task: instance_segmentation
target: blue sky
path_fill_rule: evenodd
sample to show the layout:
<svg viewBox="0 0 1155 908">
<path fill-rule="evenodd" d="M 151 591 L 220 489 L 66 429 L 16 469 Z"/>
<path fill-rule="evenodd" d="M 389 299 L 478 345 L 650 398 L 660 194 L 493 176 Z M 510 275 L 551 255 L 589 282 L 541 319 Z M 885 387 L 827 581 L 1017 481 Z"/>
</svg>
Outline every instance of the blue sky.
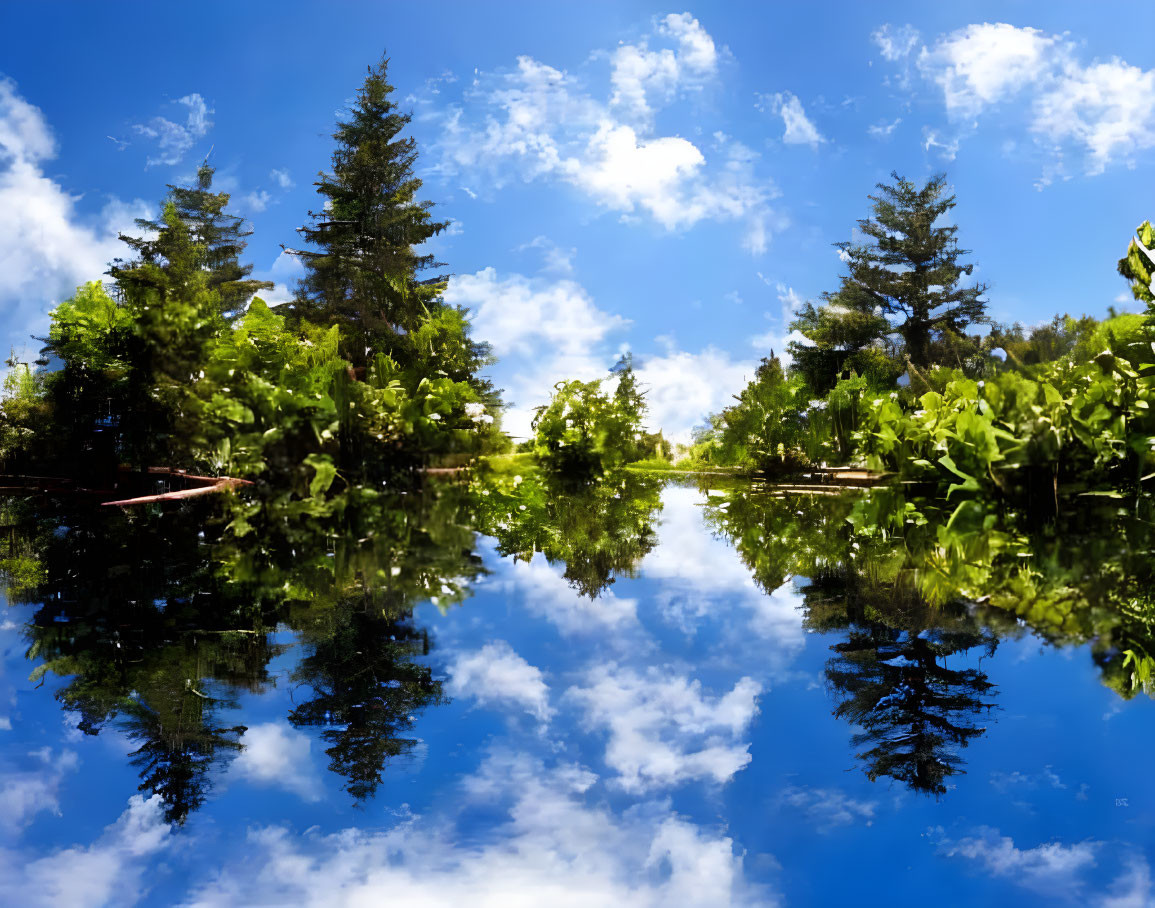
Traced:
<svg viewBox="0 0 1155 908">
<path fill-rule="evenodd" d="M 166 183 L 186 179 L 210 148 L 221 185 L 256 229 L 248 252 L 260 275 L 290 286 L 294 263 L 279 254 L 316 202 L 311 182 L 329 158 L 333 120 L 373 62 L 387 49 L 398 96 L 412 112 L 426 194 L 455 225 L 435 247 L 454 275 L 449 296 L 474 311 L 476 334 L 492 342 L 502 360 L 492 373 L 514 405 L 507 426 L 519 434 L 555 379 L 601 376 L 623 350 L 633 350 L 650 393 L 652 422 L 678 438 L 739 390 L 760 356 L 783 347 L 792 308 L 837 284 L 840 263 L 831 244 L 848 238 L 874 184 L 895 170 L 918 180 L 944 169 L 959 200 L 954 215 L 997 319 L 1037 322 L 1059 312 L 1103 314 L 1126 299 L 1114 266 L 1134 226 L 1154 213 L 1144 190 L 1155 153 L 1155 70 L 1148 67 L 1155 16 L 1143 7 L 1083 3 L 825 4 L 820 18 L 806 5 L 698 4 L 689 10 L 636 3 L 526 4 L 198 4 L 195 16 L 175 6 L 47 3 L 3 5 L 0 17 L 0 327 L 16 347 L 44 327 L 50 306 L 120 253 L 114 231 L 157 205 Z"/>
</svg>

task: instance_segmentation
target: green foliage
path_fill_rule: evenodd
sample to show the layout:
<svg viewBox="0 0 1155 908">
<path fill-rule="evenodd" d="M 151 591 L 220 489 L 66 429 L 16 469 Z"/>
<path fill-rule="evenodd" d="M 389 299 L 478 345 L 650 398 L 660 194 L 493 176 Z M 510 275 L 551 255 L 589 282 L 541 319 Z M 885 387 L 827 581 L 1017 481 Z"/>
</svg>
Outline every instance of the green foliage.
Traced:
<svg viewBox="0 0 1155 908">
<path fill-rule="evenodd" d="M 1149 221 L 1144 221 L 1137 229 L 1129 244 L 1126 255 L 1119 260 L 1117 268 L 1120 274 L 1130 282 L 1133 295 L 1135 299 L 1150 306 L 1155 303 L 1155 297 L 1151 289 L 1152 274 L 1155 269 L 1155 260 L 1152 256 L 1152 251 L 1155 247 L 1155 229 Z"/>
<path fill-rule="evenodd" d="M 551 472 L 577 479 L 589 478 L 641 458 L 649 451 L 642 424 L 645 415 L 644 397 L 638 388 L 631 364 L 627 363 L 619 372 L 617 385 L 612 395 L 607 395 L 602 387 L 605 380 L 558 382 L 549 404 L 539 408 L 532 424 L 534 431 L 533 450 L 540 462 Z"/>
<path fill-rule="evenodd" d="M 317 185 L 330 205 L 305 236 L 322 250 L 305 254 L 307 276 L 295 306 L 276 312 L 252 294 L 270 284 L 249 279 L 252 267 L 239 261 L 248 235 L 240 218 L 228 212 L 229 195 L 212 191 L 213 168 L 203 164 L 192 187 L 171 186 L 158 219 L 137 221 L 144 238 L 122 237 L 134 255 L 111 266 L 112 286 L 91 282 L 54 310 L 44 351 L 50 370 L 13 364 L 0 409 L 0 460 L 9 471 L 54 474 L 93 488 L 115 489 L 121 468 L 177 467 L 256 480 L 262 495 L 307 514 L 329 513 L 329 500 L 349 484 L 412 482 L 414 468 L 446 454 L 463 461 L 481 451 L 502 447 L 499 394 L 477 372 L 491 361 L 487 347 L 470 340 L 466 314 L 442 300 L 445 280 L 417 278 L 433 259 L 414 250 L 445 225 L 430 221 L 427 203 L 415 201 L 420 183 L 411 177 L 416 147 L 396 134 L 409 121 L 393 108 L 383 62 L 367 79 L 349 122 L 339 124 L 333 172 Z M 232 522 L 238 533 L 248 532 L 244 518 Z"/>
<path fill-rule="evenodd" d="M 808 399 L 808 390 L 798 377 L 787 377 L 778 359 L 772 356 L 762 360 L 751 382 L 736 398 L 736 404 L 723 410 L 719 417 L 715 435 L 719 459 L 724 462 L 751 462 L 760 470 L 788 470 L 806 463 L 798 455 L 806 428 L 803 403 Z"/>
<path fill-rule="evenodd" d="M 848 370 L 869 377 L 873 385 L 880 388 L 891 388 L 903 370 L 899 360 L 883 347 L 890 328 L 886 319 L 872 310 L 864 312 L 841 304 L 835 294 L 825 294 L 826 303 L 818 308 L 807 302 L 790 326 L 791 332 L 799 332 L 806 340 L 791 340 L 787 348 L 793 360 L 793 371 L 803 378 L 814 396 L 826 395 Z"/>
</svg>

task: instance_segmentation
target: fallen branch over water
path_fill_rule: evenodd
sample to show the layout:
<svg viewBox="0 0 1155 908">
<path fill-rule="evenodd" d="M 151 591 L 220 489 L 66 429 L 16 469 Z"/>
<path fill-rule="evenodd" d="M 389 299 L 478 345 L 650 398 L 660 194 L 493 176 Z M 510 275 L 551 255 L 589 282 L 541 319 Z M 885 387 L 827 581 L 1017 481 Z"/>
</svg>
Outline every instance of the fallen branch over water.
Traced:
<svg viewBox="0 0 1155 908">
<path fill-rule="evenodd" d="M 171 474 L 187 481 L 205 484 L 170 492 L 111 501 L 102 502 L 102 506 L 128 506 L 158 502 L 181 500 L 252 485 L 251 481 L 230 477 L 201 477 L 175 472 Z M 160 472 L 151 469 L 150 472 Z"/>
</svg>

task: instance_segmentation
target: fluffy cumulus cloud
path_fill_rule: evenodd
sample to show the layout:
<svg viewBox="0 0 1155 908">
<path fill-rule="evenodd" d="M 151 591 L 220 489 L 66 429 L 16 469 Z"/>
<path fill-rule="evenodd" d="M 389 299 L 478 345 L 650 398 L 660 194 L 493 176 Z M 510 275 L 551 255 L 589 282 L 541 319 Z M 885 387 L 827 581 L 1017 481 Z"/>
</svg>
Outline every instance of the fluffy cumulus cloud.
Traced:
<svg viewBox="0 0 1155 908">
<path fill-rule="evenodd" d="M 511 72 L 479 75 L 465 93 L 464 103 L 446 108 L 433 104 L 424 116 L 438 118 L 440 135 L 435 171 L 445 176 L 502 188 L 513 176 L 525 180 L 552 179 L 571 184 L 599 205 L 628 218 L 646 217 L 667 230 L 683 230 L 703 221 L 735 221 L 745 224 L 743 245 L 757 255 L 765 250 L 773 217 L 769 203 L 776 193 L 769 182 L 756 176 L 757 153 L 740 143 L 728 141 L 706 151 L 684 136 L 659 134 L 654 125 L 654 114 L 684 94 L 698 91 L 716 76 L 719 55 L 714 41 L 698 20 L 687 14 L 672 14 L 657 21 L 652 34 L 599 56 L 610 63 L 609 96 L 601 100 L 579 78 L 524 55 Z"/>
<path fill-rule="evenodd" d="M 230 776 L 261 786 L 278 787 L 289 791 L 308 801 L 318 801 L 321 795 L 321 785 L 314 768 L 311 756 L 311 740 L 309 736 L 280 723 L 271 722 L 249 726 L 243 736 L 244 749 L 230 766 Z"/>
<path fill-rule="evenodd" d="M 693 428 L 701 423 L 709 413 L 718 411 L 731 401 L 731 396 L 753 376 L 756 365 L 754 360 L 735 359 L 727 352 L 708 347 L 696 353 L 671 348 L 662 354 L 642 358 L 636 370 L 638 380 L 645 392 L 649 422 L 652 428 L 661 428 L 668 439 L 680 442 L 690 442 Z"/>
<path fill-rule="evenodd" d="M 445 299 L 471 310 L 474 336 L 491 343 L 503 364 L 500 378 L 510 405 L 503 427 L 516 437 L 529 437 L 534 408 L 545 403 L 556 381 L 574 379 L 587 381 L 609 377 L 609 369 L 625 349 L 621 338 L 630 321 L 600 308 L 582 285 L 568 277 L 546 276 L 502 275 L 490 267 L 475 273 L 451 278 Z M 710 347 L 697 352 L 678 350 L 670 342 L 663 353 L 636 358 L 637 377 L 646 391 L 649 427 L 662 429 L 672 440 L 689 441 L 692 429 L 710 412 L 720 409 L 754 372 L 756 361 L 732 358 L 728 353 Z M 540 238 L 547 255 L 547 268 L 557 272 L 569 264 L 548 241 Z"/>
<path fill-rule="evenodd" d="M 140 795 L 131 798 L 125 812 L 90 845 L 66 848 L 35 859 L 16 849 L 0 849 L 0 902 L 32 908 L 67 905 L 83 908 L 115 904 L 134 905 L 147 891 L 146 872 L 171 840 L 171 827 L 164 822 L 162 803 L 158 795 L 146 800 Z"/>
<path fill-rule="evenodd" d="M 1034 28 L 1018 28 L 1004 23 L 971 25 L 940 38 L 932 47 L 922 49 L 918 59 L 920 69 L 941 87 L 947 111 L 956 116 L 973 117 L 1039 78 L 1053 63 L 1053 52 L 1059 44 L 1059 38 L 1045 35 Z"/>
<path fill-rule="evenodd" d="M 497 356 L 504 361 L 501 379 L 509 406 L 504 418 L 504 429 L 515 437 L 530 437 L 534 407 L 546 403 L 555 382 L 568 379 L 591 380 L 606 377 L 617 356 L 605 341 L 629 325 L 628 320 L 600 309 L 582 286 L 569 278 L 552 279 L 511 274 L 502 277 L 492 267 L 473 274 L 453 277 L 446 292 L 447 301 L 471 311 L 474 337 L 491 343 Z"/>
<path fill-rule="evenodd" d="M 618 815 L 595 803 L 590 793 L 598 779 L 586 769 L 570 764 L 548 767 L 523 755 L 491 754 L 476 775 L 465 780 L 456 802 L 463 813 L 482 804 L 505 817 L 487 836 L 465 835 L 457 817 L 411 817 L 388 831 L 350 829 L 331 835 L 295 835 L 280 826 L 251 831 L 243 854 L 195 892 L 187 904 L 201 908 L 241 904 L 407 904 L 429 906 L 587 906 L 734 906 L 775 903 L 771 894 L 750 886 L 730 838 L 697 828 L 657 802 Z"/>
<path fill-rule="evenodd" d="M 553 714 L 549 701 L 549 690 L 540 670 L 521 657 L 504 641 L 495 641 L 474 652 L 460 653 L 450 662 L 448 690 L 455 697 L 471 697 L 480 703 L 499 707 L 510 705 L 529 713 L 541 722 L 547 722 Z"/>
<path fill-rule="evenodd" d="M 197 140 L 203 138 L 213 125 L 210 117 L 214 112 L 199 93 L 191 93 L 171 102 L 185 108 L 183 115 L 178 121 L 157 115 L 146 123 L 133 125 L 134 131 L 153 145 L 154 150 L 147 159 L 147 166 L 179 164 Z"/>
<path fill-rule="evenodd" d="M 614 782 L 628 792 L 642 792 L 699 778 L 724 783 L 751 761 L 748 745 L 741 740 L 757 711 L 756 701 L 762 687 L 750 677 L 741 678 L 731 691 L 715 698 L 703 693 L 699 682 L 651 666 L 644 674 L 616 665 L 607 665 L 590 672 L 586 687 L 573 687 L 566 695 L 583 709 L 587 726 L 607 732 L 605 763 L 618 774 Z"/>
<path fill-rule="evenodd" d="M 677 47 L 651 50 L 646 39 L 636 44 L 622 44 L 613 52 L 611 80 L 613 91 L 610 101 L 611 106 L 622 108 L 629 114 L 645 120 L 654 115 L 650 99 L 656 97 L 662 107 L 672 100 L 679 88 L 695 87 L 704 79 L 714 74 L 717 67 L 717 51 L 713 40 L 697 20 L 688 13 L 668 15 L 658 23 L 657 31 L 660 36 L 675 40 Z"/>
<path fill-rule="evenodd" d="M 502 277 L 491 267 L 480 272 L 452 277 L 446 293 L 447 302 L 471 309 L 474 336 L 490 343 L 499 357 L 518 353 L 537 356 L 547 350 L 553 353 L 582 354 L 602 341 L 607 335 L 628 325 L 628 320 L 599 309 L 582 286 L 571 280 L 544 281 L 515 274 Z"/>
<path fill-rule="evenodd" d="M 40 110 L 20 96 L 12 80 L 0 79 L 0 279 L 0 304 L 6 336 L 18 338 L 46 332 L 48 311 L 83 282 L 101 278 L 111 260 L 124 252 L 117 233 L 132 230 L 133 219 L 150 213 L 145 203 L 108 202 L 100 213 L 89 218 L 78 211 L 77 199 L 43 171 L 46 163 L 56 156 L 55 136 Z"/>
<path fill-rule="evenodd" d="M 1073 158 L 1092 176 L 1117 163 L 1133 164 L 1140 153 L 1155 147 L 1155 72 L 1118 59 L 1085 61 L 1077 45 L 1064 36 L 1004 23 L 980 23 L 967 26 L 941 36 L 915 52 L 910 30 L 880 29 L 874 37 L 885 59 L 903 66 L 913 60 L 919 73 L 940 91 L 947 116 L 956 132 L 967 131 L 1000 109 L 1011 109 L 1010 124 L 1026 122 L 1031 135 L 1049 156 L 1043 182 L 1063 173 L 1063 161 Z M 927 148 L 939 146 L 949 158 L 957 151 L 957 137 L 944 136 L 943 129 L 928 129 Z"/>
<path fill-rule="evenodd" d="M 609 590 L 596 599 L 589 599 L 578 592 L 564 579 L 562 565 L 550 565 L 542 555 L 536 553 L 530 561 L 502 562 L 508 575 L 504 582 L 507 589 L 524 595 L 528 609 L 533 613 L 548 620 L 567 636 L 594 634 L 616 640 L 623 632 L 638 628 L 637 601 L 631 598 L 619 597 Z"/>
<path fill-rule="evenodd" d="M 275 287 L 271 290 L 262 291 L 259 295 L 268 304 L 272 306 L 279 305 L 292 299 L 296 283 L 304 276 L 304 268 L 299 257 L 281 251 L 268 270 L 253 273 L 252 278 L 274 282 Z"/>
</svg>

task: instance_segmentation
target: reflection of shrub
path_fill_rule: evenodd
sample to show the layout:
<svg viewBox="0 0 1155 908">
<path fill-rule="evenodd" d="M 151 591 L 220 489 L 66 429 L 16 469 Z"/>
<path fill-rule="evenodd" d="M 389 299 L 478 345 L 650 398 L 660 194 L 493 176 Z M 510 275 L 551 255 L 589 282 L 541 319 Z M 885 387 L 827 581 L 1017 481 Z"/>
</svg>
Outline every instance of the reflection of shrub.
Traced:
<svg viewBox="0 0 1155 908">
<path fill-rule="evenodd" d="M 43 583 L 46 577 L 44 567 L 36 557 L 29 555 L 18 555 L 0 559 L 0 574 L 6 585 L 6 591 L 9 596 L 15 596 L 32 589 Z"/>
</svg>

